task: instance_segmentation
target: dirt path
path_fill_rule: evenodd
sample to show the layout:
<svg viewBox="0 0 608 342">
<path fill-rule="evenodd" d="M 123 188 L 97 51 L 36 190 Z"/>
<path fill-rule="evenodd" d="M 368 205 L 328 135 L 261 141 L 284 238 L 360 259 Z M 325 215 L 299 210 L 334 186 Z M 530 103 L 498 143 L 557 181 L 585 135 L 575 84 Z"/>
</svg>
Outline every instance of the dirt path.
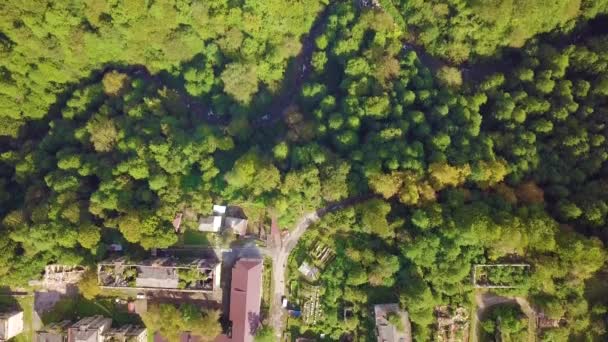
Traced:
<svg viewBox="0 0 608 342">
<path fill-rule="evenodd" d="M 328 16 L 330 5 L 327 5 L 318 15 L 309 32 L 302 40 L 302 47 L 290 69 L 291 75 L 286 74 L 282 92 L 275 97 L 266 115 L 255 119 L 252 123 L 253 128 L 271 125 L 283 117 L 287 108 L 293 104 L 303 85 L 313 71 L 311 63 L 313 53 L 315 49 L 315 41 L 318 36 L 323 33 Z M 208 106 L 181 89 L 172 89 L 178 98 L 178 102 L 184 105 L 190 113 L 194 114 L 194 118 L 212 125 L 227 125 L 230 120 L 229 116 L 220 116 L 213 113 Z M 105 73 L 114 70 L 127 74 L 133 77 L 138 77 L 162 90 L 165 85 L 160 75 L 150 73 L 144 65 L 133 65 L 128 67 L 114 66 L 108 66 L 85 83 L 92 84 L 101 81 Z"/>
<path fill-rule="evenodd" d="M 320 218 L 317 212 L 312 212 L 305 215 L 297 224 L 295 229 L 283 241 L 282 246 L 275 251 L 273 258 L 272 282 L 274 291 L 273 295 L 273 299 L 271 303 L 270 325 L 273 327 L 278 338 L 281 338 L 284 328 L 284 311 L 281 307 L 281 301 L 286 292 L 285 279 L 287 262 L 289 255 L 297 243 L 300 238 L 309 226 L 317 222 Z"/>
<path fill-rule="evenodd" d="M 323 208 L 313 212 L 309 212 L 300 218 L 295 227 L 287 236 L 282 239 L 281 246 L 270 250 L 270 254 L 272 254 L 273 258 L 272 282 L 274 291 L 270 309 L 270 325 L 274 328 L 277 338 L 281 339 L 285 326 L 284 316 L 286 312 L 281 307 L 282 298 L 287 294 L 285 280 L 288 257 L 308 228 L 315 223 L 326 214 L 350 206 L 360 203 L 373 197 L 371 194 L 364 195 L 351 197 L 341 201 L 333 203 Z"/>
<path fill-rule="evenodd" d="M 287 108 L 293 104 L 299 93 L 303 85 L 310 76 L 313 70 L 311 62 L 313 53 L 315 50 L 315 39 L 323 33 L 331 5 L 325 7 L 318 15 L 307 36 L 303 37 L 300 53 L 296 57 L 293 64 L 289 70 L 293 72 L 290 76 L 286 74 L 282 92 L 275 97 L 269 109 L 267 114 L 254 120 L 252 127 L 259 127 L 273 124 L 284 116 Z"/>
<path fill-rule="evenodd" d="M 486 292 L 478 292 L 475 297 L 477 306 L 476 312 L 471 321 L 471 342 L 477 342 L 479 337 L 480 329 L 479 323 L 483 317 L 484 314 L 487 309 L 493 306 L 501 304 L 518 304 L 523 312 L 528 318 L 528 342 L 532 342 L 536 341 L 536 312 L 525 297 L 509 297 L 501 296 Z"/>
<path fill-rule="evenodd" d="M 302 39 L 302 47 L 290 69 L 292 74 L 286 75 L 282 92 L 275 97 L 269 109 L 268 114 L 254 120 L 251 126 L 258 127 L 272 125 L 282 118 L 285 113 L 285 109 L 292 105 L 301 88 L 310 75 L 313 69 L 311 63 L 313 53 L 315 49 L 315 41 L 318 36 L 323 33 L 329 12 L 330 6 L 326 6 L 319 14 L 308 34 Z M 197 119 L 211 125 L 227 125 L 231 117 L 217 115 L 212 112 L 208 106 L 181 89 L 170 88 L 177 96 L 177 102 L 183 105 Z M 108 66 L 77 86 L 80 87 L 100 82 L 106 73 L 115 70 L 133 77 L 141 78 L 147 83 L 152 84 L 159 89 L 165 88 L 165 83 L 159 74 L 151 74 L 144 65 L 132 65 L 130 66 Z"/>
</svg>

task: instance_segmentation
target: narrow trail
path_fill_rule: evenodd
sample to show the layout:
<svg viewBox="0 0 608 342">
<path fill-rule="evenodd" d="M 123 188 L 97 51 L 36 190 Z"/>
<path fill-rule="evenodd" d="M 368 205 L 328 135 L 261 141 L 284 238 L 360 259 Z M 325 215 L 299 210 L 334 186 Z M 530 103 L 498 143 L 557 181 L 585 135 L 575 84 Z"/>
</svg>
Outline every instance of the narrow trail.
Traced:
<svg viewBox="0 0 608 342">
<path fill-rule="evenodd" d="M 493 306 L 503 304 L 518 304 L 522 311 L 528 318 L 528 342 L 532 342 L 536 341 L 536 312 L 532 306 L 526 298 L 517 296 L 515 297 L 509 297 L 497 295 L 490 293 L 481 293 L 477 292 L 475 296 L 475 300 L 477 305 L 477 309 L 471 320 L 471 341 L 477 342 L 481 331 L 480 323 L 487 309 Z"/>
<path fill-rule="evenodd" d="M 283 90 L 279 95 L 275 97 L 269 109 L 267 114 L 254 120 L 252 124 L 253 127 L 259 127 L 273 124 L 284 116 L 287 108 L 293 104 L 299 93 L 303 85 L 310 76 L 313 70 L 311 63 L 313 53 L 315 49 L 315 41 L 324 31 L 325 26 L 330 10 L 331 4 L 325 7 L 317 17 L 308 34 L 302 39 L 302 47 L 299 53 L 290 69 L 294 73 L 291 75 L 286 75 Z"/>
<path fill-rule="evenodd" d="M 252 126 L 256 128 L 273 125 L 283 117 L 287 108 L 293 104 L 303 85 L 310 76 L 312 71 L 311 61 L 315 46 L 315 41 L 318 36 L 323 33 L 331 5 L 328 5 L 319 13 L 308 34 L 302 38 L 302 46 L 300 52 L 295 58 L 289 70 L 292 74 L 286 74 L 282 91 L 274 99 L 266 115 L 253 119 Z M 134 78 L 139 78 L 159 89 L 163 89 L 167 85 L 159 74 L 153 74 L 143 65 L 136 65 L 122 66 L 110 65 L 103 68 L 84 81 L 79 83 L 77 88 L 101 82 L 107 72 L 116 71 L 126 74 Z M 177 95 L 179 103 L 186 107 L 196 120 L 200 120 L 208 124 L 224 126 L 228 125 L 230 121 L 230 115 L 218 115 L 213 113 L 208 105 L 203 103 L 198 99 L 187 93 L 184 89 L 168 88 Z"/>
<path fill-rule="evenodd" d="M 273 125 L 283 117 L 287 108 L 293 104 L 303 85 L 310 76 L 313 69 L 311 63 L 317 37 L 323 33 L 331 5 L 328 5 L 319 13 L 308 34 L 302 38 L 302 46 L 300 52 L 295 58 L 289 70 L 292 74 L 286 74 L 282 91 L 274 99 L 266 115 L 253 119 L 252 126 L 256 128 Z M 208 124 L 226 126 L 230 121 L 230 115 L 215 115 L 207 105 L 180 89 L 171 88 L 177 95 L 180 103 L 184 105 L 193 114 L 195 118 L 203 121 Z M 100 82 L 105 73 L 114 70 L 127 74 L 133 77 L 139 77 L 160 89 L 166 85 L 159 74 L 151 74 L 144 65 L 133 65 L 125 67 L 109 66 L 105 68 L 97 75 L 86 83 Z"/>
<path fill-rule="evenodd" d="M 283 296 L 287 295 L 285 280 L 288 257 L 308 228 L 320 220 L 324 215 L 365 201 L 375 196 L 371 194 L 368 194 L 351 197 L 331 204 L 318 210 L 303 215 L 298 221 L 295 227 L 287 236 L 283 238 L 280 246 L 272 250 L 273 260 L 273 269 L 272 273 L 273 277 L 272 281 L 274 290 L 270 313 L 270 325 L 273 327 L 277 337 L 281 339 L 284 329 L 284 321 L 285 310 L 281 308 L 281 303 Z"/>
</svg>

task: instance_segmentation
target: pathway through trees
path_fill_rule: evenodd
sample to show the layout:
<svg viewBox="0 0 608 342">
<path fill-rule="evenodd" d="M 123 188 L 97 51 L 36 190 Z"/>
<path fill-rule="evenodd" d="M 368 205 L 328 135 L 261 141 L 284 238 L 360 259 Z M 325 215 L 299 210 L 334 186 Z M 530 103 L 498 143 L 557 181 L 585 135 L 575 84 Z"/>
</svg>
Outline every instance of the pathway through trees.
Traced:
<svg viewBox="0 0 608 342">
<path fill-rule="evenodd" d="M 271 253 L 273 256 L 273 268 L 272 273 L 273 277 L 272 282 L 274 290 L 270 313 L 271 311 L 270 323 L 279 339 L 281 338 L 284 328 L 284 317 L 285 311 L 281 307 L 282 298 L 286 295 L 285 274 L 288 259 L 289 255 L 309 227 L 320 220 L 320 218 L 326 214 L 332 212 L 360 203 L 374 197 L 373 193 L 364 195 L 354 196 L 329 205 L 316 211 L 305 214 L 297 223 L 295 227 L 287 236 L 283 238 L 281 246 L 277 246 Z"/>
<path fill-rule="evenodd" d="M 315 41 L 317 37 L 323 33 L 330 10 L 331 5 L 327 5 L 320 13 L 316 19 L 308 34 L 303 38 L 301 51 L 295 59 L 289 70 L 293 74 L 285 76 L 282 92 L 274 98 L 267 115 L 255 119 L 252 126 L 256 127 L 265 126 L 274 123 L 285 115 L 286 109 L 292 105 L 297 97 L 303 85 L 310 75 L 313 70 L 311 63 L 313 53 L 315 49 Z"/>
</svg>

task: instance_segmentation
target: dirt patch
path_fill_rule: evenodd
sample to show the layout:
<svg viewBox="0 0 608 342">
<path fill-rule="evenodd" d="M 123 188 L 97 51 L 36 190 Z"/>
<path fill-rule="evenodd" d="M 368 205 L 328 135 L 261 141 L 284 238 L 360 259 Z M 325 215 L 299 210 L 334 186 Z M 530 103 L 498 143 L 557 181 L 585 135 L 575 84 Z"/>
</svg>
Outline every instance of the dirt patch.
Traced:
<svg viewBox="0 0 608 342">
<path fill-rule="evenodd" d="M 478 292 L 475 297 L 477 306 L 476 312 L 471 319 L 471 341 L 475 342 L 479 340 L 480 332 L 480 325 L 479 323 L 483 318 L 488 308 L 496 305 L 505 304 L 518 304 L 523 312 L 528 318 L 528 342 L 534 342 L 536 339 L 536 326 L 537 316 L 536 312 L 532 307 L 526 298 L 520 297 L 506 297 L 487 292 Z"/>
</svg>

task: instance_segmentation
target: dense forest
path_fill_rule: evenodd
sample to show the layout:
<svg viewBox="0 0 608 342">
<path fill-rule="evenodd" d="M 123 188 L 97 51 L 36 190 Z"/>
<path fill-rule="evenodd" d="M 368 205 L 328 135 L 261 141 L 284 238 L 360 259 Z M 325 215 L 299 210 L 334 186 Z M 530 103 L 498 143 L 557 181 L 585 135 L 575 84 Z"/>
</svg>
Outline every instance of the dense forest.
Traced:
<svg viewBox="0 0 608 342">
<path fill-rule="evenodd" d="M 409 313 L 416 341 L 432 340 L 435 306 L 470 306 L 475 301 L 471 273 L 473 264 L 513 262 L 530 264 L 530 269 L 521 274 L 489 273 L 490 282 L 520 284 L 516 289 L 496 290 L 499 294 L 525 297 L 548 316 L 567 323 L 541 333 L 542 341 L 605 340 L 608 336 L 606 282 L 608 230 L 608 24 L 608 0 L 389 1 L 260 0 L 6 1 L 0 5 L 0 256 L 0 285 L 20 286 L 37 277 L 48 263 L 91 264 L 104 257 L 105 246 L 118 237 L 129 243 L 130 254 L 173 245 L 179 240 L 171 223 L 178 212 L 209 213 L 214 202 L 238 204 L 252 217 L 264 209 L 275 214 L 282 229 L 290 229 L 304 213 L 352 199 L 354 204 L 328 214 L 308 231 L 290 258 L 290 270 L 296 270 L 314 243 L 322 242 L 336 253 L 320 277 L 324 320 L 315 326 L 299 327 L 334 340 L 353 332 L 374 339 L 370 304 L 383 301 L 399 302 Z M 489 336 L 498 329 L 516 341 L 523 332 L 522 313 L 513 307 L 498 307 L 481 324 Z M 169 315 L 188 315 L 189 308 L 158 307 L 144 320 L 157 327 Z M 214 311 L 192 322 L 164 328 L 167 335 L 198 325 L 216 329 Z M 346 303 L 354 309 L 346 321 L 339 315 Z"/>
</svg>

